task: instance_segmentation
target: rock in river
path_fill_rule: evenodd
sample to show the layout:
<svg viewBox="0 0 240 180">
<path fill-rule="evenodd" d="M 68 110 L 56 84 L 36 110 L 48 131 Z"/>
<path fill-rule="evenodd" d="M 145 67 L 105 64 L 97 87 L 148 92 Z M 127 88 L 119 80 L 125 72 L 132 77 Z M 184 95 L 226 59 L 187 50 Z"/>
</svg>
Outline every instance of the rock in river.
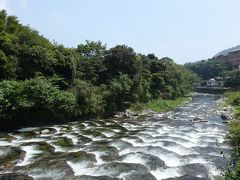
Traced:
<svg viewBox="0 0 240 180">
<path fill-rule="evenodd" d="M 6 146 L 4 147 L 0 147 L 0 152 L 4 152 L 5 153 L 0 153 L 0 166 L 2 166 L 6 168 L 10 168 L 12 167 L 19 162 L 21 162 L 24 158 L 26 153 L 18 147 L 12 147 Z"/>
<path fill-rule="evenodd" d="M 20 173 L 7 173 L 3 174 L 0 174 L 0 179 L 3 180 L 34 180 L 34 179 L 26 174 Z"/>
<path fill-rule="evenodd" d="M 232 116 L 231 115 L 222 113 L 221 115 L 221 119 L 224 120 L 232 120 Z"/>
<path fill-rule="evenodd" d="M 14 171 L 15 170 L 17 171 L 19 170 L 28 172 L 30 176 L 34 177 L 32 178 L 45 179 L 50 179 L 54 177 L 54 179 L 74 179 L 74 173 L 72 169 L 65 160 L 61 159 L 57 159 L 59 160 L 40 160 L 33 163 L 29 165 L 21 167 L 15 167 Z"/>
</svg>

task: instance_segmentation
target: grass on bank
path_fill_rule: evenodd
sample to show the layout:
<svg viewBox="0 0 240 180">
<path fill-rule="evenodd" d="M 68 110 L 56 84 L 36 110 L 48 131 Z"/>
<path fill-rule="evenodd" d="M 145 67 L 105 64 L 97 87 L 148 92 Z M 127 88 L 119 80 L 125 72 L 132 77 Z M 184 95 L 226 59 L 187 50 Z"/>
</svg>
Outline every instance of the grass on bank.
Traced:
<svg viewBox="0 0 240 180">
<path fill-rule="evenodd" d="M 229 91 L 231 92 L 227 92 L 223 95 L 226 97 L 226 101 L 224 102 L 228 105 L 231 105 L 234 109 L 235 120 L 230 122 L 228 132 L 229 130 L 227 137 L 226 137 L 229 141 L 233 149 L 232 151 L 232 155 L 231 160 L 232 164 L 230 165 L 228 169 L 225 173 L 225 179 L 230 180 L 239 180 L 240 178 L 240 92 L 238 91 Z"/>
<path fill-rule="evenodd" d="M 240 92 L 238 91 L 228 91 L 230 92 L 226 92 L 224 95 L 227 99 L 226 98 L 226 103 L 230 105 L 234 108 L 234 114 L 236 119 L 240 120 Z"/>
<path fill-rule="evenodd" d="M 176 108 L 180 105 L 184 104 L 189 98 L 190 97 L 179 97 L 173 100 L 172 99 L 168 100 L 161 99 L 149 101 L 148 103 L 144 104 L 145 103 L 140 103 L 132 105 L 131 109 L 135 111 L 139 112 L 146 109 L 150 109 L 155 112 L 165 112 L 170 111 Z"/>
</svg>

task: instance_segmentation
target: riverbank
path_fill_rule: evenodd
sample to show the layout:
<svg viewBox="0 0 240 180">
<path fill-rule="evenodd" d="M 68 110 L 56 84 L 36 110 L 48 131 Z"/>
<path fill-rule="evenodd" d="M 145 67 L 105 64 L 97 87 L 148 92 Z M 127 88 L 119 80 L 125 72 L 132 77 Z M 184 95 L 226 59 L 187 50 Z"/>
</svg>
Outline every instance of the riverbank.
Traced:
<svg viewBox="0 0 240 180">
<path fill-rule="evenodd" d="M 130 109 L 137 112 L 141 112 L 148 109 L 152 111 L 160 113 L 161 112 L 165 112 L 173 110 L 178 107 L 182 105 L 191 101 L 191 97 L 178 97 L 174 99 L 163 99 L 153 100 L 147 103 L 142 103 L 134 104 Z"/>
<path fill-rule="evenodd" d="M 227 138 L 229 141 L 229 142 L 233 149 L 233 151 L 231 159 L 231 165 L 230 165 L 228 170 L 225 174 L 226 179 L 236 179 L 240 177 L 240 154 L 239 156 L 240 148 L 240 92 L 234 91 L 235 92 L 231 91 L 230 92 L 226 92 L 224 95 L 224 106 L 228 107 L 231 106 L 231 111 L 234 116 L 235 120 L 230 122 L 229 125 L 228 133 Z"/>
</svg>

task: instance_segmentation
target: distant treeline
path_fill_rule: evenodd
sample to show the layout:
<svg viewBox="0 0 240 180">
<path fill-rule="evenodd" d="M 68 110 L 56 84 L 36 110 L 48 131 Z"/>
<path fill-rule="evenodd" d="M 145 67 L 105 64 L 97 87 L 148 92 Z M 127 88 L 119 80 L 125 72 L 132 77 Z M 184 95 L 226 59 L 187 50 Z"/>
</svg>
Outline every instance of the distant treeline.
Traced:
<svg viewBox="0 0 240 180">
<path fill-rule="evenodd" d="M 15 16 L 8 16 L 4 10 L 0 12 L 0 115 L 1 129 L 13 128 L 15 127 L 31 125 L 37 122 L 62 122 L 75 119 L 82 117 L 88 117 L 107 116 L 117 111 L 123 110 L 132 104 L 141 102 L 145 103 L 153 99 L 173 99 L 179 96 L 182 96 L 191 91 L 197 76 L 182 66 L 174 63 L 174 61 L 168 58 L 159 59 L 153 54 L 144 55 L 136 53 L 132 48 L 125 45 L 119 45 L 106 50 L 106 46 L 100 42 L 87 41 L 83 44 L 79 44 L 76 48 L 67 48 L 62 45 L 51 42 L 42 36 L 36 31 L 27 26 L 21 25 Z"/>
<path fill-rule="evenodd" d="M 226 78 L 225 79 L 225 81 L 224 86 L 227 87 L 236 88 L 240 88 L 240 71 L 238 70 L 233 70 L 231 66 L 228 62 L 229 61 L 220 61 L 214 60 L 208 59 L 210 60 L 204 60 L 192 63 L 187 63 L 186 62 L 185 67 L 195 73 L 203 80 L 209 80 L 210 78 L 214 78 L 218 76 Z"/>
</svg>

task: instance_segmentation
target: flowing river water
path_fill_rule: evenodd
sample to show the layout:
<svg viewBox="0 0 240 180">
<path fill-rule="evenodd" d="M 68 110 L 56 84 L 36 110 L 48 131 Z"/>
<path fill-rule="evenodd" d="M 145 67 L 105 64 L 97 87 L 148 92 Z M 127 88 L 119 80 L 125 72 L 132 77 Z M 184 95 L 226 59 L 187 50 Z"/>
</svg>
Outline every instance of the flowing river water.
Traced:
<svg viewBox="0 0 240 180">
<path fill-rule="evenodd" d="M 227 132 L 227 128 L 219 116 L 214 112 L 218 109 L 216 101 L 220 96 L 199 94 L 193 97 L 192 102 L 164 115 L 160 114 L 156 114 L 132 121 L 126 120 L 113 119 L 78 122 L 72 122 L 68 124 L 34 128 L 23 128 L 14 133 L 1 134 L 0 139 L 0 173 L 13 172 L 24 172 L 35 179 L 84 179 L 88 180 L 97 179 L 130 179 L 145 180 L 174 178 L 185 179 L 221 179 L 221 174 L 222 168 L 227 166 L 227 161 L 222 157 L 221 150 L 228 152 L 229 148 L 225 140 L 225 136 Z M 200 117 L 209 121 L 193 124 L 188 122 L 195 117 Z"/>
</svg>

